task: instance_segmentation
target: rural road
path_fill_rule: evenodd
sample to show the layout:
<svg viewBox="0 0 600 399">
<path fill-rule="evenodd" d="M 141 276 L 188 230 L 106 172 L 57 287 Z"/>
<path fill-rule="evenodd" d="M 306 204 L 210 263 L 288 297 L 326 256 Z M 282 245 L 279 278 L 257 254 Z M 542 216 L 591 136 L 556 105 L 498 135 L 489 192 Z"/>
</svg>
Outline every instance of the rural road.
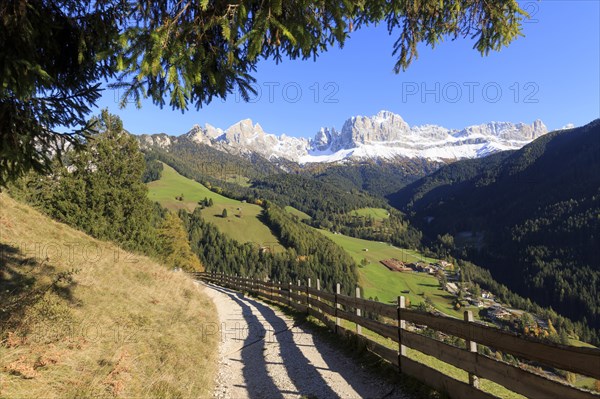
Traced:
<svg viewBox="0 0 600 399">
<path fill-rule="evenodd" d="M 302 397 L 323 399 L 330 398 L 409 398 L 397 386 L 387 383 L 372 373 L 363 369 L 351 359 L 329 345 L 302 325 L 294 325 L 294 320 L 256 299 L 243 296 L 238 292 L 210 284 L 200 283 L 217 306 L 221 328 L 220 362 L 214 397 L 224 399 L 261 398 L 269 399 L 296 398 Z"/>
</svg>

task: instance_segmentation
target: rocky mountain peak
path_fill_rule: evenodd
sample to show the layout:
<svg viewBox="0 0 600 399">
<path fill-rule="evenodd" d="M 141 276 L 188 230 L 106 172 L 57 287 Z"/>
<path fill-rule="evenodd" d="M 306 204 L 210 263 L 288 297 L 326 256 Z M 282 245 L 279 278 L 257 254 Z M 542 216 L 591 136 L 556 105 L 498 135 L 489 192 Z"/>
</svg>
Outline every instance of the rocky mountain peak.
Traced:
<svg viewBox="0 0 600 399">
<path fill-rule="evenodd" d="M 403 158 L 424 158 L 439 161 L 447 161 L 460 159 L 481 157 L 495 152 L 520 148 L 529 142 L 547 133 L 547 129 L 541 120 L 536 120 L 531 124 L 503 122 L 492 122 L 471 126 L 458 130 L 435 125 L 410 126 L 401 116 L 389 111 L 383 110 L 372 116 L 355 116 L 346 120 L 340 130 L 323 127 L 310 140 L 283 135 L 277 136 L 265 132 L 261 126 L 250 119 L 241 120 L 224 130 L 207 124 L 203 128 L 196 124 L 183 136 L 193 141 L 207 145 L 229 153 L 240 154 L 256 153 L 268 159 L 281 158 L 300 163 L 315 162 L 333 162 L 347 159 L 382 158 L 386 159 Z M 147 136 L 141 141 L 146 145 L 156 144 L 167 148 L 175 138 Z"/>
</svg>

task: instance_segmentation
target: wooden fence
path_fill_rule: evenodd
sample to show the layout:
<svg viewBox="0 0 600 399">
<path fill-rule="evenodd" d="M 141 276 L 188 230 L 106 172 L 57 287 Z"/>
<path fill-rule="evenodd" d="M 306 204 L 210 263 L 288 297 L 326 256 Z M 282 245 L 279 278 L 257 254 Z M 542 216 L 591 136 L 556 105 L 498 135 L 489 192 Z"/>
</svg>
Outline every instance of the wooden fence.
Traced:
<svg viewBox="0 0 600 399">
<path fill-rule="evenodd" d="M 479 378 L 491 380 L 514 392 L 533 398 L 600 398 L 600 394 L 579 389 L 556 379 L 552 379 L 517 366 L 478 353 L 477 346 L 484 345 L 494 350 L 510 354 L 538 366 L 547 366 L 600 379 L 600 349 L 567 346 L 535 340 L 474 322 L 471 311 L 465 313 L 464 320 L 441 316 L 405 308 L 404 297 L 398 297 L 397 304 L 391 305 L 360 298 L 358 288 L 355 297 L 341 295 L 339 283 L 335 293 L 321 291 L 318 279 L 314 287 L 309 279 L 305 285 L 288 283 L 268 282 L 214 273 L 194 273 L 195 277 L 204 281 L 265 298 L 271 301 L 287 305 L 318 319 L 339 335 L 360 335 L 369 350 L 399 368 L 401 372 L 423 381 L 437 390 L 446 392 L 453 398 L 495 398 L 492 394 L 482 391 L 479 386 Z M 457 380 L 406 356 L 406 347 L 408 347 L 466 371 L 469 375 L 469 383 Z M 454 346 L 407 329 L 407 322 L 433 329 L 466 340 L 466 349 Z M 362 327 L 394 342 L 398 349 L 392 349 L 362 335 Z M 342 319 L 356 324 L 355 330 L 346 329 L 340 324 Z"/>
</svg>

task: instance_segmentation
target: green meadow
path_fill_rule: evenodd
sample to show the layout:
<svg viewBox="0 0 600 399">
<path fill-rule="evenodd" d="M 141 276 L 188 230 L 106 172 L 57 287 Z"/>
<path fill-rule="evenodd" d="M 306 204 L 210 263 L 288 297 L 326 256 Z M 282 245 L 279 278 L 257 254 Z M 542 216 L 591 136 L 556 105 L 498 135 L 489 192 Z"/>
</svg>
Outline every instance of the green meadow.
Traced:
<svg viewBox="0 0 600 399">
<path fill-rule="evenodd" d="M 354 259 L 359 266 L 359 283 L 363 289 L 364 298 L 377 297 L 380 302 L 391 303 L 397 303 L 397 297 L 401 295 L 407 297 L 414 306 L 421 303 L 428 297 L 435 308 L 441 312 L 454 317 L 462 318 L 464 310 L 473 310 L 473 314 L 477 317 L 479 309 L 470 307 L 456 311 L 452 303 L 454 296 L 445 291 L 441 290 L 440 285 L 436 277 L 424 273 L 406 272 L 392 272 L 379 262 L 385 259 L 394 258 L 410 263 L 418 261 L 433 263 L 438 260 L 422 256 L 418 251 L 398 248 L 386 243 L 365 240 L 334 233 L 324 230 L 318 230 L 323 234 L 345 249 Z M 362 267 L 363 259 L 367 260 L 368 264 Z"/>
<path fill-rule="evenodd" d="M 289 213 L 298 217 L 300 221 L 304 220 L 308 220 L 312 219 L 309 215 L 291 206 L 285 206 L 285 211 Z"/>
<path fill-rule="evenodd" d="M 198 202 L 206 198 L 213 200 L 214 205 L 202 210 L 202 216 L 208 221 L 216 225 L 219 230 L 231 238 L 241 242 L 252 242 L 262 246 L 268 246 L 276 249 L 280 241 L 274 236 L 269 228 L 260 221 L 262 210 L 260 206 L 231 199 L 210 190 L 202 184 L 181 175 L 171 167 L 165 164 L 160 180 L 148 183 L 149 198 L 160 203 L 169 209 L 174 210 L 185 209 L 191 212 L 198 206 Z M 227 218 L 222 218 L 223 209 L 227 210 Z M 183 195 L 183 201 L 178 201 L 176 197 Z"/>
<path fill-rule="evenodd" d="M 385 219 L 389 218 L 389 213 L 386 209 L 380 208 L 363 208 L 351 211 L 350 214 L 354 216 L 370 216 L 376 221 L 381 221 Z"/>
</svg>

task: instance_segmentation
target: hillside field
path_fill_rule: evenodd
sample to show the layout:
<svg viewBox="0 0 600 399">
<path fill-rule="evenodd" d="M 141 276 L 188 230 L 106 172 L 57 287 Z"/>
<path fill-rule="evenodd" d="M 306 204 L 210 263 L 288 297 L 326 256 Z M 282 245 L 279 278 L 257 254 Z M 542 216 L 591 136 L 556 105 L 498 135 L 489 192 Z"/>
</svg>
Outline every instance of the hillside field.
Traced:
<svg viewBox="0 0 600 399">
<path fill-rule="evenodd" d="M 376 221 L 381 221 L 389 218 L 389 213 L 386 209 L 380 208 L 362 208 L 360 209 L 354 210 L 348 213 L 354 216 L 370 216 Z"/>
<path fill-rule="evenodd" d="M 424 273 L 406 272 L 392 272 L 379 262 L 384 259 L 395 258 L 407 262 L 425 261 L 431 263 L 437 262 L 437 260 L 425 257 L 413 250 L 397 248 L 387 243 L 378 242 L 360 239 L 330 232 L 325 230 L 318 230 L 323 234 L 346 250 L 360 266 L 363 259 L 368 259 L 369 265 L 358 267 L 359 277 L 359 283 L 363 289 L 364 298 L 377 297 L 381 302 L 390 303 L 396 303 L 398 296 L 402 295 L 409 298 L 413 305 L 422 303 L 425 295 L 430 298 L 435 308 L 441 312 L 454 317 L 462 318 L 464 310 L 472 310 L 477 318 L 479 308 L 466 307 L 457 312 L 453 307 L 452 302 L 454 297 L 446 291 L 441 290 L 438 280 L 433 276 Z M 410 291 L 405 294 L 401 291 Z"/>
<path fill-rule="evenodd" d="M 164 168 L 160 180 L 148 183 L 149 193 L 149 198 L 172 210 L 185 209 L 192 212 L 198 205 L 198 201 L 208 198 L 213 200 L 214 205 L 202 210 L 202 215 L 205 220 L 214 224 L 222 232 L 231 238 L 243 243 L 252 242 L 262 246 L 268 246 L 277 250 L 280 241 L 274 236 L 269 228 L 261 222 L 259 218 L 262 211 L 260 206 L 231 199 L 210 190 L 202 184 L 181 175 L 168 165 L 164 164 Z M 228 217 L 223 219 L 222 215 L 223 209 L 227 210 Z M 184 201 L 180 201 L 174 198 L 183 194 Z"/>
<path fill-rule="evenodd" d="M 312 218 L 307 214 L 291 206 L 285 206 L 285 211 L 298 217 L 300 221 L 305 220 L 311 220 Z"/>
<path fill-rule="evenodd" d="M 218 356 L 218 321 L 213 303 L 193 281 L 183 273 L 170 271 L 146 257 L 125 252 L 113 244 L 96 240 L 70 227 L 53 221 L 27 205 L 16 202 L 5 194 L 0 194 L 0 398 L 47 398 L 184 397 L 207 397 L 211 394 Z M 209 335 L 207 326 L 213 326 Z"/>
</svg>

